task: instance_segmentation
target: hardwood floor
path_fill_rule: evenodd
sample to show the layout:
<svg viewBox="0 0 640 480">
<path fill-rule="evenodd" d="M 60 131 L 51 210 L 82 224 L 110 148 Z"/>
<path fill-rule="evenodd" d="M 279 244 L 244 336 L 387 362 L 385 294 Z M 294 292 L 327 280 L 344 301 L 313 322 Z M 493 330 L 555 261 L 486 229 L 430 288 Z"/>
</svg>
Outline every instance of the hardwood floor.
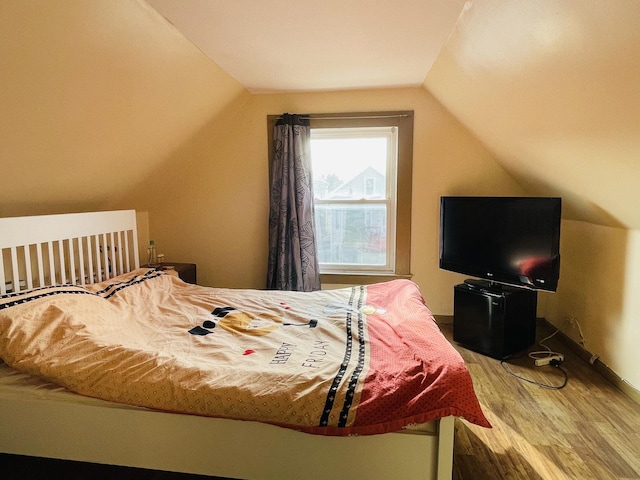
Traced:
<svg viewBox="0 0 640 480">
<path fill-rule="evenodd" d="M 568 380 L 564 388 L 556 390 L 541 387 L 516 378 L 507 372 L 499 361 L 465 349 L 454 344 L 465 360 L 472 375 L 478 397 L 493 428 L 485 429 L 456 419 L 453 480 L 494 480 L 501 479 L 536 480 L 577 479 L 581 480 L 640 479 L 640 406 L 619 390 L 555 338 L 544 342 L 553 350 L 561 353 L 566 357 L 561 367 L 567 372 Z M 507 367 L 518 375 L 544 384 L 561 385 L 564 379 L 560 370 L 552 366 L 536 367 L 533 360 L 525 354 L 508 362 Z M 441 324 L 441 328 L 447 337 L 452 341 L 452 326 Z M 538 337 L 543 338 L 554 331 L 540 327 Z M 529 351 L 542 349 L 537 344 Z"/>
<path fill-rule="evenodd" d="M 456 425 L 453 480 L 561 480 L 568 479 L 585 480 L 640 479 L 640 406 L 620 391 L 559 342 L 553 338 L 546 342 L 550 348 L 566 355 L 562 368 L 567 372 L 568 382 L 564 388 L 557 390 L 547 389 L 521 380 L 509 374 L 497 360 L 472 352 L 454 344 L 467 363 L 480 401 L 493 429 L 484 429 L 458 419 Z M 1 478 L 9 480 L 37 480 L 55 478 L 70 480 L 197 480 L 205 477 L 126 468 L 0 455 Z M 525 355 L 508 362 L 508 367 L 515 373 L 538 382 L 560 385 L 563 379 L 560 371 L 553 367 L 535 367 L 533 361 Z M 443 332 L 451 341 L 452 337 L 451 325 L 441 325 Z M 539 328 L 541 338 L 551 333 Z"/>
</svg>

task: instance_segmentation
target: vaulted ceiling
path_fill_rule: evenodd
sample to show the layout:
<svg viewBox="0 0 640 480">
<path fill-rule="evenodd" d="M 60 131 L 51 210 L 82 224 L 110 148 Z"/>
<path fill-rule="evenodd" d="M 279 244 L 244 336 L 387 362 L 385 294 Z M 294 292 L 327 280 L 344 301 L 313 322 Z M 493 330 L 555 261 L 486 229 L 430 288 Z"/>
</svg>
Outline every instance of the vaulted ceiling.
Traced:
<svg viewBox="0 0 640 480">
<path fill-rule="evenodd" d="M 359 0 L 298 1 L 206 0 L 146 0 L 150 6 L 170 21 L 179 31 L 252 93 L 326 90 L 423 85 L 487 147 L 506 170 L 531 194 L 563 196 L 566 217 L 610 226 L 640 229 L 640 118 L 640 2 L 625 0 L 582 0 L 570 3 L 551 0 L 409 0 L 403 2 Z"/>
<path fill-rule="evenodd" d="M 422 84 L 440 50 L 446 42 L 464 5 L 466 0 L 405 0 L 401 2 L 362 0 L 287 1 L 283 0 L 258 1 L 254 0 L 146 0 L 150 5 L 167 19 L 216 63 L 253 93 L 352 89 L 387 87 L 416 87 Z"/>
</svg>

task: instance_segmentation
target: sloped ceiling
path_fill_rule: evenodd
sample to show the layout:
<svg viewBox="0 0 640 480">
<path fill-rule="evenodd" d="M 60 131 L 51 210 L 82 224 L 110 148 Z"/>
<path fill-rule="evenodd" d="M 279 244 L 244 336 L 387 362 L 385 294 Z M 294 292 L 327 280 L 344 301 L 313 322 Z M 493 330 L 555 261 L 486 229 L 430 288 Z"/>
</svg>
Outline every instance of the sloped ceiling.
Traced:
<svg viewBox="0 0 640 480">
<path fill-rule="evenodd" d="M 614 227 L 640 228 L 640 131 L 640 2 L 625 0 L 583 0 L 563 3 L 556 0 L 420 0 L 401 2 L 374 2 L 365 0 L 316 2 L 230 0 L 206 1 L 146 0 L 221 67 L 253 93 L 423 85 L 485 145 L 508 172 L 531 194 L 563 196 L 565 217 Z"/>
<path fill-rule="evenodd" d="M 168 154 L 187 140 L 205 123 L 222 112 L 236 99 L 249 95 L 244 88 L 195 47 L 144 2 L 136 0 L 109 0 L 103 1 L 67 0 L 62 4 L 45 0 L 2 0 L 0 4 L 0 203 L 0 216 L 55 213 L 99 209 L 108 198 L 116 198 L 133 188 L 159 167 Z"/>
<path fill-rule="evenodd" d="M 531 193 L 559 195 L 564 198 L 565 216 L 598 224 L 640 229 L 640 66 L 640 2 L 622 0 L 563 2 L 553 0 L 521 1 L 483 0 L 468 3 L 449 40 L 427 77 L 424 85 L 492 151 L 500 163 Z"/>
</svg>

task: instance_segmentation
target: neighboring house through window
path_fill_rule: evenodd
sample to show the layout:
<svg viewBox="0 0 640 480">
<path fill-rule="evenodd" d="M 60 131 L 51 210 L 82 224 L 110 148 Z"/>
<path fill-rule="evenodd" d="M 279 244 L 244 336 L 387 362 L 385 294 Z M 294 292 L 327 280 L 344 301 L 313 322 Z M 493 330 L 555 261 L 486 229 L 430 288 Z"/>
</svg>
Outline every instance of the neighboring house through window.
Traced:
<svg viewBox="0 0 640 480">
<path fill-rule="evenodd" d="M 323 283 L 366 283 L 410 276 L 411 184 L 413 141 L 413 111 L 309 115 L 311 127 L 311 154 L 314 188 L 315 227 L 319 262 Z M 273 125 L 278 116 L 269 116 L 270 140 Z"/>
</svg>

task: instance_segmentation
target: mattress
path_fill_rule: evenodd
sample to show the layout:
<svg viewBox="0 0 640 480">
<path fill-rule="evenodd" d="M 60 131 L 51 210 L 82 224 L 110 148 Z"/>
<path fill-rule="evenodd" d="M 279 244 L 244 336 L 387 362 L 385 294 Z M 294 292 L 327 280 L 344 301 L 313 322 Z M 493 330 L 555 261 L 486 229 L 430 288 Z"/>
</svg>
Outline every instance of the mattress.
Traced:
<svg viewBox="0 0 640 480">
<path fill-rule="evenodd" d="M 39 400 L 72 404 L 95 406 L 110 408 L 122 408 L 138 410 L 144 408 L 95 398 L 74 393 L 61 386 L 54 383 L 16 370 L 8 366 L 0 361 L 0 399 L 15 400 Z"/>
<path fill-rule="evenodd" d="M 0 400 L 11 400 L 15 401 L 32 400 L 39 400 L 47 402 L 65 403 L 71 405 L 82 405 L 96 407 L 137 410 L 150 410 L 146 408 L 109 401 L 78 394 L 56 384 L 13 369 L 0 361 Z M 428 434 L 433 435 L 437 434 L 438 428 L 436 423 L 432 422 L 413 424 L 408 425 L 398 433 Z"/>
</svg>

